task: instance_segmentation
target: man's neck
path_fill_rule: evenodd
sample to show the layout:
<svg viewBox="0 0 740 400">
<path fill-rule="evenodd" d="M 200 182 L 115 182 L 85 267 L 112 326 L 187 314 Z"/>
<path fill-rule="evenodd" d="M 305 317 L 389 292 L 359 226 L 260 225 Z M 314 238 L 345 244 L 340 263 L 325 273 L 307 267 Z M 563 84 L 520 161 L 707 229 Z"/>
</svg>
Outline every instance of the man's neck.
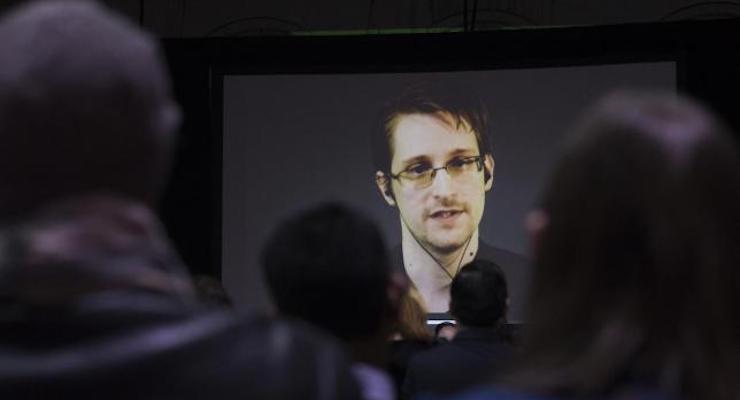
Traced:
<svg viewBox="0 0 740 400">
<path fill-rule="evenodd" d="M 458 273 L 460 268 L 474 259 L 477 253 L 479 244 L 477 228 L 473 233 L 469 241 L 451 252 L 440 252 L 433 248 L 423 247 L 414 237 L 402 221 L 402 250 L 404 266 L 408 275 L 423 297 L 429 312 L 447 312 L 449 300 L 449 287 L 453 277 Z"/>
</svg>

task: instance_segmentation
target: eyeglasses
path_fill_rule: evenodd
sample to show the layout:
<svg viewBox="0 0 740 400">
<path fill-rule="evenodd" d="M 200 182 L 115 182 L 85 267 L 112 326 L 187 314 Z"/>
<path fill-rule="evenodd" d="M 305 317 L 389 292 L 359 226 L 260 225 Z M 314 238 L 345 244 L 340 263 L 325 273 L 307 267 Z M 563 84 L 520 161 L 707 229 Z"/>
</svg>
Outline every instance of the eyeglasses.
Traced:
<svg viewBox="0 0 740 400">
<path fill-rule="evenodd" d="M 444 166 L 435 168 L 428 163 L 424 162 L 417 163 L 410 166 L 396 174 L 390 174 L 391 178 L 396 179 L 403 184 L 408 184 L 417 189 L 429 187 L 432 183 L 438 171 L 444 169 L 451 179 L 458 179 L 468 177 L 482 170 L 483 166 L 483 157 L 479 155 L 477 156 L 455 158 L 447 162 Z"/>
</svg>

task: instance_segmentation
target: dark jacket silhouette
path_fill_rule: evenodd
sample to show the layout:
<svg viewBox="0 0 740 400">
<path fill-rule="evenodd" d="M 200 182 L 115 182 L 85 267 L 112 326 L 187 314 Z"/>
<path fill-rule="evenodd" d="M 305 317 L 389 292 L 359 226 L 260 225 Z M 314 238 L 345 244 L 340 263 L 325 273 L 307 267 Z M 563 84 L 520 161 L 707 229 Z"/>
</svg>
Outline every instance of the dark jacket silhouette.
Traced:
<svg viewBox="0 0 740 400">
<path fill-rule="evenodd" d="M 428 393 L 444 394 L 456 392 L 477 384 L 488 381 L 510 360 L 512 349 L 511 345 L 502 339 L 495 328 L 484 328 L 468 327 L 460 330 L 451 342 L 441 344 L 429 350 L 420 353 L 411 359 L 403 388 L 403 397 L 409 399 L 419 394 Z"/>
</svg>

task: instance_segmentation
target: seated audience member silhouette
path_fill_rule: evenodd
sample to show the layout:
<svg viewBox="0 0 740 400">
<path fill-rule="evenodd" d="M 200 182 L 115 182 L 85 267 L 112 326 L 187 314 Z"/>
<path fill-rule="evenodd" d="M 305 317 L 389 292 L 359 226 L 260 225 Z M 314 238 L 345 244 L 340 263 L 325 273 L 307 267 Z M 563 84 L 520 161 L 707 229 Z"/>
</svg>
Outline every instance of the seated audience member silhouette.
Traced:
<svg viewBox="0 0 740 400">
<path fill-rule="evenodd" d="M 435 326 L 435 339 L 440 342 L 448 342 L 453 340 L 458 330 L 457 326 L 454 322 L 444 321 Z"/>
<path fill-rule="evenodd" d="M 327 204 L 306 211 L 283 222 L 269 239 L 263 251 L 262 260 L 266 279 L 278 311 L 284 315 L 306 320 L 337 336 L 347 345 L 355 361 L 353 372 L 357 377 L 366 399 L 390 399 L 395 397 L 393 384 L 385 369 L 388 363 L 388 339 L 397 321 L 399 304 L 407 286 L 403 272 L 390 269 L 384 241 L 377 227 L 372 221 L 341 205 Z"/>
<path fill-rule="evenodd" d="M 401 302 L 399 317 L 396 330 L 391 341 L 391 367 L 390 371 L 396 385 L 398 394 L 400 394 L 400 389 L 404 379 L 409 360 L 414 355 L 420 352 L 431 348 L 434 343 L 434 338 L 427 325 L 427 312 L 422 299 L 418 292 L 414 287 L 410 287 Z"/>
<path fill-rule="evenodd" d="M 403 398 L 415 398 L 418 394 L 429 393 L 451 393 L 484 382 L 500 370 L 510 360 L 512 349 L 501 333 L 506 317 L 508 298 L 507 285 L 502 271 L 496 264 L 483 260 L 476 260 L 463 267 L 453 280 L 450 291 L 450 312 L 457 322 L 458 332 L 449 343 L 444 343 L 432 349 L 417 355 L 410 361 L 403 389 Z"/>
<path fill-rule="evenodd" d="M 243 398 L 268 399 L 343 399 L 358 392 L 338 348 L 316 333 L 300 330 L 290 324 L 252 316 L 240 319 L 225 311 L 207 311 L 196 304 L 192 284 L 152 211 L 168 168 L 172 143 L 179 118 L 157 44 L 137 28 L 93 2 L 69 1 L 29 3 L 0 18 L 0 271 L 0 398 L 131 399 L 220 399 Z"/>
<path fill-rule="evenodd" d="M 544 193 L 540 208 L 528 217 L 536 266 L 531 290 L 529 322 L 524 332 L 522 357 L 500 383 L 501 388 L 476 391 L 461 398 L 470 399 L 682 399 L 723 400 L 738 399 L 738 266 L 740 262 L 740 153 L 730 134 L 712 113 L 688 99 L 668 94 L 615 93 L 599 103 L 578 125 Z"/>
</svg>

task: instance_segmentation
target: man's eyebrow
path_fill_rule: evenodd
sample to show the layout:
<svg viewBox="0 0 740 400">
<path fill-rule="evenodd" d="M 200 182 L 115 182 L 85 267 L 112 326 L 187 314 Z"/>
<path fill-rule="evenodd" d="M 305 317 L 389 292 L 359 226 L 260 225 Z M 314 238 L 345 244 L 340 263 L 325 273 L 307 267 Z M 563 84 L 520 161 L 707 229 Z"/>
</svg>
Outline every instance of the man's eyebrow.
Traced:
<svg viewBox="0 0 740 400">
<path fill-rule="evenodd" d="M 411 157 L 401 161 L 401 165 L 406 166 L 421 162 L 429 162 L 430 160 L 428 156 L 424 155 L 420 155 L 412 157 Z"/>
<path fill-rule="evenodd" d="M 463 155 L 468 155 L 472 154 L 477 155 L 478 153 L 477 149 L 471 148 L 457 148 L 447 153 L 451 157 Z"/>
</svg>

